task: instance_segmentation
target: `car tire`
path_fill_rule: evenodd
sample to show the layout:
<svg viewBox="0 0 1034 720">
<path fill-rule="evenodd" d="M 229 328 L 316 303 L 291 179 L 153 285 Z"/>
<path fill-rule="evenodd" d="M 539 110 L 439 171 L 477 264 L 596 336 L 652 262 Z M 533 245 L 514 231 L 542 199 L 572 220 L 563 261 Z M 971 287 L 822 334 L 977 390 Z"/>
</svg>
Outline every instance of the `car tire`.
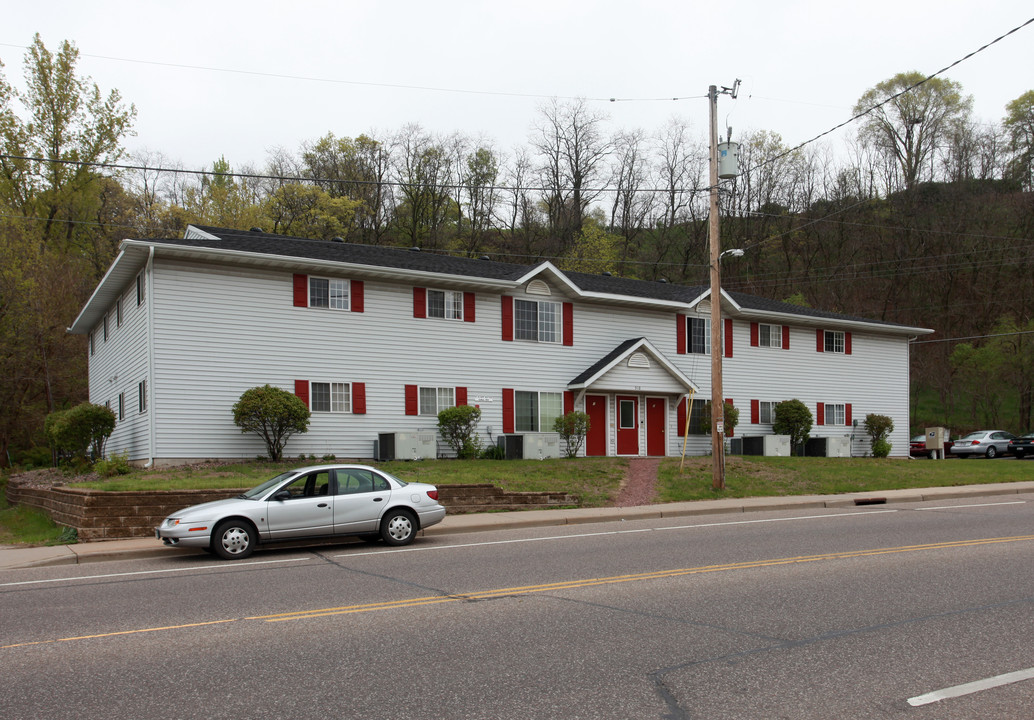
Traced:
<svg viewBox="0 0 1034 720">
<path fill-rule="evenodd" d="M 990 445 L 985 452 L 985 456 L 989 459 L 993 459 L 998 455 L 995 445 Z"/>
<path fill-rule="evenodd" d="M 1019 449 L 1018 449 L 1014 451 L 1016 459 L 1023 459 L 1024 455 L 1024 451 Z"/>
<path fill-rule="evenodd" d="M 246 558 L 251 555 L 257 542 L 257 531 L 251 524 L 245 521 L 230 519 L 217 524 L 212 536 L 211 549 L 218 557 L 228 560 Z"/>
<path fill-rule="evenodd" d="M 399 546 L 411 543 L 415 538 L 417 530 L 417 523 L 413 515 L 405 510 L 396 509 L 390 511 L 383 517 L 380 528 L 380 536 L 387 545 Z"/>
</svg>

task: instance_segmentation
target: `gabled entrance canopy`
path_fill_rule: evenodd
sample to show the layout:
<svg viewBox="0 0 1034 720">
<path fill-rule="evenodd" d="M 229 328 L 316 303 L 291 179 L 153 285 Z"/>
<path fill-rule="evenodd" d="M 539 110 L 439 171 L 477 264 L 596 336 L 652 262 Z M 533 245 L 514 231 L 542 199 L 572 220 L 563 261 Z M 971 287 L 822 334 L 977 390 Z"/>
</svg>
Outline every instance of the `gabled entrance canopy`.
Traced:
<svg viewBox="0 0 1034 720">
<path fill-rule="evenodd" d="M 583 392 L 590 389 L 594 391 L 629 391 L 635 388 L 637 392 L 663 394 L 674 394 L 697 393 L 698 387 L 679 368 L 672 363 L 646 338 L 641 337 L 624 341 L 571 381 L 568 386 L 570 391 Z"/>
</svg>

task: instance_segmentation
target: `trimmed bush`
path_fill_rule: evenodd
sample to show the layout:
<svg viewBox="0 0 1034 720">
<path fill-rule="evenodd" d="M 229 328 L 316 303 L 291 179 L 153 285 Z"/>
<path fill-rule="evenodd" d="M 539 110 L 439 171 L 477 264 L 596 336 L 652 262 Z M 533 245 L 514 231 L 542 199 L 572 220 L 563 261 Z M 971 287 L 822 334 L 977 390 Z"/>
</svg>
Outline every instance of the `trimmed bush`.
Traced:
<svg viewBox="0 0 1034 720">
<path fill-rule="evenodd" d="M 44 421 L 44 432 L 58 456 L 83 462 L 93 459 L 103 458 L 104 443 L 114 430 L 116 421 L 114 412 L 110 408 L 86 402 L 67 410 L 50 413 Z"/>
<path fill-rule="evenodd" d="M 579 411 L 572 411 L 556 419 L 554 423 L 554 429 L 566 443 L 566 455 L 570 458 L 576 457 L 580 451 L 590 427 L 590 419 L 587 413 Z"/>
<path fill-rule="evenodd" d="M 246 390 L 232 409 L 235 424 L 241 428 L 241 433 L 257 433 L 265 442 L 269 458 L 274 461 L 280 461 L 286 441 L 294 434 L 306 432 L 311 418 L 311 413 L 302 400 L 292 393 L 268 384 Z"/>
<path fill-rule="evenodd" d="M 791 447 L 797 450 L 802 446 L 809 437 L 813 422 L 812 414 L 806 405 L 798 399 L 793 399 L 778 403 L 774 409 L 775 416 L 773 426 L 773 430 L 776 434 L 789 435 L 791 439 Z"/>
<path fill-rule="evenodd" d="M 887 438 L 894 429 L 893 420 L 887 416 L 870 413 L 866 415 L 864 423 L 865 430 L 870 437 L 870 446 L 874 457 L 884 458 L 888 456 L 892 448 Z"/>
<path fill-rule="evenodd" d="M 482 438 L 478 435 L 477 426 L 481 416 L 481 409 L 468 405 L 462 405 L 445 409 L 438 413 L 438 428 L 444 440 L 453 450 L 459 459 L 473 459 L 480 456 L 482 448 Z"/>
</svg>

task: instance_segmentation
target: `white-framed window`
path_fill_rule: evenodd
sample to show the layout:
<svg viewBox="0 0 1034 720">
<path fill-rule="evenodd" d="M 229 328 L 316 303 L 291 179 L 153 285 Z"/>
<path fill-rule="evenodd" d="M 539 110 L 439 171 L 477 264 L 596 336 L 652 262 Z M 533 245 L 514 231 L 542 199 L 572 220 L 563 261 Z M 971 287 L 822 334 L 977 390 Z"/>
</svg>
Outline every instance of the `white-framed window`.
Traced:
<svg viewBox="0 0 1034 720">
<path fill-rule="evenodd" d="M 514 304 L 514 338 L 520 340 L 529 340 L 541 342 L 559 343 L 561 339 L 561 303 L 544 301 L 534 301 L 515 299 Z"/>
<path fill-rule="evenodd" d="M 461 320 L 463 319 L 463 293 L 459 291 L 445 291 L 428 289 L 426 293 L 427 297 L 427 317 Z"/>
<path fill-rule="evenodd" d="M 553 392 L 514 391 L 515 427 L 515 432 L 552 432 L 555 420 L 563 415 L 563 394 Z"/>
<path fill-rule="evenodd" d="M 318 382 L 312 381 L 310 385 L 310 407 L 313 412 L 347 413 L 351 411 L 351 389 L 349 383 L 341 382 Z"/>
<path fill-rule="evenodd" d="M 125 419 L 125 392 L 118 394 L 118 420 L 121 421 Z"/>
<path fill-rule="evenodd" d="M 136 278 L 136 298 L 137 306 L 139 306 L 143 303 L 144 297 L 144 280 L 143 273 L 139 273 Z"/>
<path fill-rule="evenodd" d="M 692 434 L 701 435 L 711 435 L 710 427 L 704 423 L 704 414 L 707 407 L 708 401 L 701 399 L 693 399 L 690 412 L 688 433 Z"/>
<path fill-rule="evenodd" d="M 452 387 L 419 387 L 419 414 L 424 415 L 437 416 L 439 412 L 455 405 L 455 389 Z"/>
<path fill-rule="evenodd" d="M 108 340 L 109 332 L 109 315 L 106 313 L 103 318 L 103 323 L 102 321 L 103 329 L 103 339 L 105 342 Z"/>
<path fill-rule="evenodd" d="M 687 320 L 688 337 L 687 352 L 693 354 L 710 354 L 710 318 L 701 318 L 689 317 Z"/>
<path fill-rule="evenodd" d="M 116 302 L 116 327 L 121 327 L 123 320 L 122 298 L 120 296 Z"/>
<path fill-rule="evenodd" d="M 140 413 L 144 413 L 147 408 L 147 382 L 146 379 L 138 382 L 138 408 Z"/>
<path fill-rule="evenodd" d="M 782 348 L 782 325 L 759 324 L 759 344 L 761 347 Z"/>
<path fill-rule="evenodd" d="M 762 401 L 759 404 L 759 424 L 773 424 L 775 419 L 775 408 L 778 402 Z"/>
<path fill-rule="evenodd" d="M 846 425 L 846 408 L 845 404 L 825 404 L 824 411 L 824 425 Z"/>
<path fill-rule="evenodd" d="M 349 280 L 314 277 L 309 276 L 309 307 L 345 310 L 349 310 Z"/>
<path fill-rule="evenodd" d="M 845 353 L 845 333 L 842 331 L 824 331 L 824 351 L 828 353 Z"/>
<path fill-rule="evenodd" d="M 95 354 L 95 332 L 90 331 L 89 336 L 89 352 L 91 356 Z"/>
</svg>

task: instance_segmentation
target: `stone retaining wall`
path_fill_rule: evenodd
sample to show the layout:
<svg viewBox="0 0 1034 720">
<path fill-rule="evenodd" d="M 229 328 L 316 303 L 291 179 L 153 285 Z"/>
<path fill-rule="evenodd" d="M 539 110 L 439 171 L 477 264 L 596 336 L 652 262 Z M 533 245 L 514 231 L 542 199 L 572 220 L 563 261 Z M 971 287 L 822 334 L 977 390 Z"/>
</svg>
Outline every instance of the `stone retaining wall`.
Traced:
<svg viewBox="0 0 1034 720">
<path fill-rule="evenodd" d="M 240 493 L 241 489 L 207 490 L 184 490 L 113 492 L 63 486 L 44 489 L 7 486 L 7 498 L 12 503 L 38 508 L 48 513 L 56 523 L 75 528 L 80 541 L 118 539 L 149 536 L 164 517 L 184 507 L 234 496 Z M 535 492 L 506 492 L 491 484 L 470 485 L 439 485 L 439 499 L 450 514 L 476 512 L 557 508 L 578 505 L 577 498 L 565 493 Z"/>
</svg>

